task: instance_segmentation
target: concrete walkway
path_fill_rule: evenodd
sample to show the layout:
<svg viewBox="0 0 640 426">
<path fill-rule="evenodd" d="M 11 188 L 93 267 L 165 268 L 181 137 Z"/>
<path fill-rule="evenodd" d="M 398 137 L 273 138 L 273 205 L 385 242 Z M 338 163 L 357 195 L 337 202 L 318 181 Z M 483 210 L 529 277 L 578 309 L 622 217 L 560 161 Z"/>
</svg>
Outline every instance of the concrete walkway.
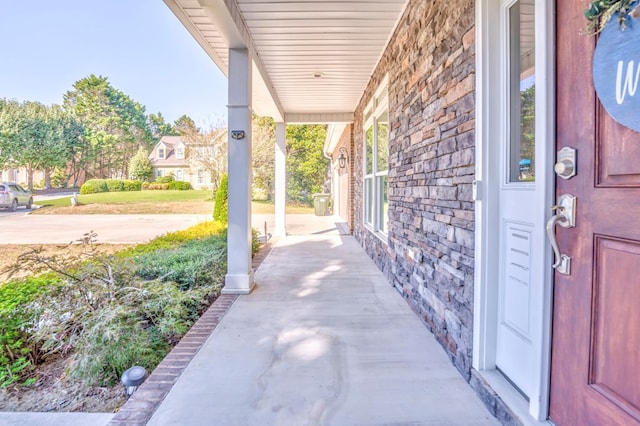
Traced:
<svg viewBox="0 0 640 426">
<path fill-rule="evenodd" d="M 273 243 L 273 248 L 256 272 L 257 286 L 253 294 L 217 301 L 176 348 L 167 358 L 169 368 L 159 366 L 155 384 L 151 376 L 119 414 L 52 413 L 0 413 L 0 425 L 74 426 L 133 425 L 230 425 L 279 425 L 288 426 L 317 425 L 498 425 L 450 362 L 441 347 L 400 296 L 390 285 L 353 237 L 339 234 L 344 228 L 331 217 L 299 216 L 289 222 L 298 234 L 281 238 Z M 154 405 L 141 399 L 143 393 L 165 397 L 152 416 Z M 171 379 L 172 366 L 182 359 L 186 368 Z M 158 385 L 167 387 L 167 394 L 154 390 Z M 121 421 L 115 419 L 127 411 L 131 416 Z M 203 345 L 193 343 L 199 334 Z M 183 357 L 189 351 L 196 356 Z"/>
<path fill-rule="evenodd" d="M 180 377 L 148 423 L 153 426 L 182 425 L 480 425 L 497 424 L 445 355 L 444 351 L 364 252 L 353 237 L 330 232 L 322 235 L 290 236 L 280 239 L 256 273 L 257 288 L 252 294 L 238 298 Z"/>
</svg>

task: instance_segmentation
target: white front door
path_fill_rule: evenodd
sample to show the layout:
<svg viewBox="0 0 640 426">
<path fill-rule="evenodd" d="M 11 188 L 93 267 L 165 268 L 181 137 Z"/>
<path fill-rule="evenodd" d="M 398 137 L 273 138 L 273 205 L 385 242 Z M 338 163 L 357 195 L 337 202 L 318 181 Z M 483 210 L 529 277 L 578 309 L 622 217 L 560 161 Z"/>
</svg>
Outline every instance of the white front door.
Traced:
<svg viewBox="0 0 640 426">
<path fill-rule="evenodd" d="M 551 163 L 553 136 L 553 120 L 548 118 L 553 108 L 550 86 L 553 74 L 552 52 L 548 50 L 549 0 L 487 0 L 483 5 L 483 54 L 496 59 L 486 61 L 482 71 L 488 73 L 481 91 L 487 99 L 481 100 L 487 128 L 482 143 L 488 146 L 482 166 L 487 184 L 481 236 L 488 242 L 483 243 L 486 273 L 482 272 L 482 294 L 488 294 L 483 307 L 486 318 L 491 318 L 486 327 L 495 329 L 482 331 L 486 339 L 481 369 L 495 369 L 503 379 L 515 388 L 528 405 L 528 411 L 535 418 L 542 419 L 546 416 L 548 392 L 548 353 L 550 305 L 550 262 L 545 233 L 546 220 L 550 212 L 553 179 Z"/>
</svg>

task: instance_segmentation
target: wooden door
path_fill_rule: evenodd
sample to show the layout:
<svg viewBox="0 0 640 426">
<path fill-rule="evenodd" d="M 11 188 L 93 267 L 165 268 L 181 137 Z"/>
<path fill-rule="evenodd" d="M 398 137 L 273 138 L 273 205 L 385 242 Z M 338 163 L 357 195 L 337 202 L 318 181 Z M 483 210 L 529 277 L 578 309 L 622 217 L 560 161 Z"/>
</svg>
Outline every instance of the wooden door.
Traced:
<svg viewBox="0 0 640 426">
<path fill-rule="evenodd" d="M 576 228 L 557 228 L 556 233 L 561 251 L 572 257 L 571 276 L 555 274 L 551 382 L 550 418 L 558 425 L 640 425 L 640 134 L 615 123 L 597 100 L 592 82 L 591 69 L 596 38 L 583 35 L 581 31 L 585 26 L 583 11 L 587 3 L 583 0 L 558 0 L 557 5 L 557 149 L 567 146 L 578 149 L 576 176 L 568 180 L 558 179 L 556 185 L 557 194 L 574 194 L 577 198 Z"/>
</svg>

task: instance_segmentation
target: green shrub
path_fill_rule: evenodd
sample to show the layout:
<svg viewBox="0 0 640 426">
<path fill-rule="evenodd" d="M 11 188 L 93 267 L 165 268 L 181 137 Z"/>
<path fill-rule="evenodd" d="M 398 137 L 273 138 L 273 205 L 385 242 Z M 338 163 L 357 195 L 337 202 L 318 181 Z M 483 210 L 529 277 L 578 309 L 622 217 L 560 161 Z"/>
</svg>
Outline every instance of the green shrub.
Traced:
<svg viewBox="0 0 640 426">
<path fill-rule="evenodd" d="M 11 281 L 0 285 L 0 387 L 4 387 L 25 379 L 31 369 L 31 365 L 39 361 L 39 348 L 37 344 L 30 341 L 28 330 L 32 329 L 37 320 L 35 313 L 29 308 L 31 303 L 51 285 L 57 281 L 53 275 L 46 274 L 40 276 Z"/>
<path fill-rule="evenodd" d="M 124 191 L 124 184 L 122 180 L 118 179 L 105 179 L 106 184 L 109 192 L 120 192 Z"/>
<path fill-rule="evenodd" d="M 226 271 L 226 238 L 221 235 L 217 235 L 198 240 L 189 241 L 173 249 L 159 250 L 140 256 L 136 258 L 137 270 L 138 275 L 145 279 L 155 279 L 170 280 L 178 283 L 181 291 L 213 284 L 220 284 Z"/>
<path fill-rule="evenodd" d="M 53 188 L 64 188 L 67 186 L 68 178 L 63 168 L 56 168 L 52 174 L 51 177 L 51 184 Z"/>
<path fill-rule="evenodd" d="M 83 184 L 80 189 L 80 194 L 88 194 L 105 192 L 109 191 L 108 185 L 104 179 L 90 179 Z"/>
<path fill-rule="evenodd" d="M 221 179 L 220 184 L 216 192 L 214 208 L 213 215 L 213 219 L 223 223 L 227 223 L 228 219 L 228 175 L 224 174 Z"/>
<path fill-rule="evenodd" d="M 166 176 L 158 177 L 155 182 L 158 183 L 169 183 L 175 180 L 175 179 L 172 175 L 168 175 Z"/>
<path fill-rule="evenodd" d="M 82 254 L 75 253 L 47 259 L 48 266 L 57 272 L 0 285 L 0 385 L 6 386 L 13 383 L 32 383 L 36 380 L 30 377 L 31 366 L 40 361 L 44 354 L 72 353 L 72 362 L 67 373 L 89 384 L 108 385 L 117 382 L 123 371 L 134 364 L 153 369 L 219 292 L 226 269 L 226 226 L 214 221 L 199 224 L 186 230 L 170 233 L 115 255 L 103 255 L 96 249 L 94 233 L 87 233 L 81 241 L 86 245 Z M 42 251 L 32 250 L 33 258 Z"/>
<path fill-rule="evenodd" d="M 168 189 L 171 190 L 188 190 L 192 189 L 190 184 L 189 182 L 181 181 L 172 181 L 168 183 Z"/>
<path fill-rule="evenodd" d="M 40 321 L 30 339 L 39 342 L 46 353 L 73 353 L 68 373 L 89 384 L 104 386 L 116 383 L 124 371 L 132 365 L 141 365 L 152 370 L 168 352 L 170 344 L 186 332 L 215 290 L 214 285 L 195 291 L 181 291 L 175 282 L 144 281 L 135 276 L 135 266 L 131 259 L 121 257 L 97 255 L 89 262 L 70 273 L 66 273 L 64 282 L 53 288 L 33 305 L 41 307 L 40 317 L 47 321 Z"/>
<path fill-rule="evenodd" d="M 123 184 L 124 191 L 141 191 L 143 183 L 142 181 L 136 180 L 125 180 L 124 179 Z"/>
<path fill-rule="evenodd" d="M 150 184 L 150 182 L 144 181 L 146 182 L 142 182 L 141 189 L 143 190 L 147 190 L 149 188 Z"/>
<path fill-rule="evenodd" d="M 210 221 L 208 222 L 203 222 L 186 229 L 169 233 L 156 238 L 148 243 L 140 244 L 133 248 L 123 251 L 120 255 L 128 256 L 132 256 L 137 254 L 148 253 L 159 250 L 164 250 L 173 248 L 188 241 L 205 238 L 210 236 L 219 235 L 226 242 L 226 225 L 218 222 Z"/>
</svg>

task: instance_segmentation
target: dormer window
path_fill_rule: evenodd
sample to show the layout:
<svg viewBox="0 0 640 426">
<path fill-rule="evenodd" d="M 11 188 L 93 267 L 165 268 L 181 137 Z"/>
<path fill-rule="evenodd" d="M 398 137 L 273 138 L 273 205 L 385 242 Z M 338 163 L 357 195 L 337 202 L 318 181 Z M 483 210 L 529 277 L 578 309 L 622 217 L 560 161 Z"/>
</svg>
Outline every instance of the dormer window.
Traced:
<svg viewBox="0 0 640 426">
<path fill-rule="evenodd" d="M 175 148 L 175 152 L 176 158 L 177 159 L 181 160 L 185 158 L 184 147 L 185 146 L 180 145 Z"/>
<path fill-rule="evenodd" d="M 165 159 L 165 149 L 161 147 L 159 147 L 158 150 L 158 158 L 161 159 Z"/>
</svg>

